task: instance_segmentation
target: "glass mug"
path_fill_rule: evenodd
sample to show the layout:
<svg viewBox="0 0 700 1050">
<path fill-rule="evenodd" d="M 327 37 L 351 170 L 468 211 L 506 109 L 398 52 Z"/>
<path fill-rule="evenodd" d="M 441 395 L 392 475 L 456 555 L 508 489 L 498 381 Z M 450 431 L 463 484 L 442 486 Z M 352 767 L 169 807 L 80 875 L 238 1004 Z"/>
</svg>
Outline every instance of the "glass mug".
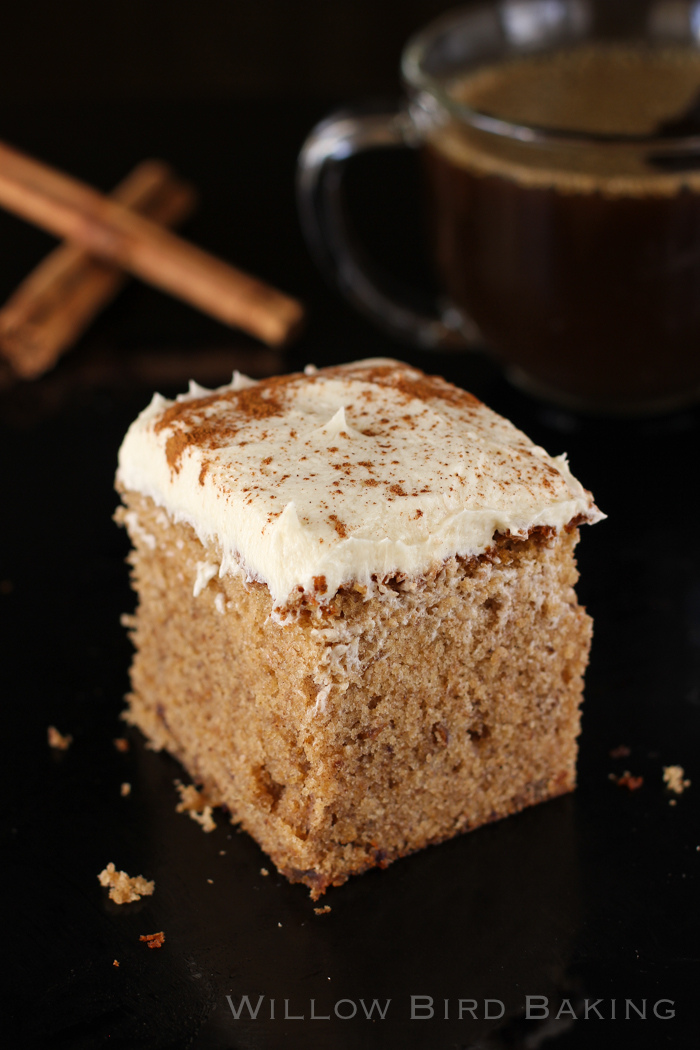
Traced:
<svg viewBox="0 0 700 1050">
<path fill-rule="evenodd" d="M 407 101 L 391 113 L 336 113 L 313 129 L 298 158 L 298 199 L 304 232 L 316 259 L 357 307 L 393 333 L 428 348 L 474 348 L 485 343 L 516 385 L 569 408 L 625 414 L 664 410 L 697 400 L 700 395 L 700 4 L 672 0 L 616 5 L 607 0 L 501 0 L 450 12 L 408 41 L 401 63 Z M 396 301 L 371 277 L 344 215 L 341 166 L 355 153 L 381 147 L 419 148 L 424 169 L 429 230 L 438 274 L 446 295 L 433 316 L 423 315 Z"/>
</svg>

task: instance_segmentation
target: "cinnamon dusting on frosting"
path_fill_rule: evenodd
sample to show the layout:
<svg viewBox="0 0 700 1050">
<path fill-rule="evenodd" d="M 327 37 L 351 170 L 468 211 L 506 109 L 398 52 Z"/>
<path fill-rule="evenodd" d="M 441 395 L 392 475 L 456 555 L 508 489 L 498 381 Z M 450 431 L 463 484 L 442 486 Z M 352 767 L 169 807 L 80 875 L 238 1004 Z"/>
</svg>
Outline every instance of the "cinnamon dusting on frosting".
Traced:
<svg viewBox="0 0 700 1050">
<path fill-rule="evenodd" d="M 339 520 L 336 514 L 329 515 L 329 520 L 333 525 L 334 529 L 341 538 L 345 538 L 347 535 L 347 530 L 345 524 Z"/>
<path fill-rule="evenodd" d="M 286 376 L 268 378 L 253 386 L 237 390 L 226 390 L 198 398 L 178 401 L 166 410 L 154 427 L 154 432 L 175 428 L 174 432 L 166 441 L 166 458 L 172 470 L 179 472 L 183 454 L 187 448 L 196 447 L 218 449 L 223 447 L 238 434 L 245 422 L 279 416 L 283 413 L 285 402 L 283 388 L 298 378 L 299 373 Z"/>
<path fill-rule="evenodd" d="M 396 368 L 395 361 L 385 365 L 363 366 L 363 362 L 359 362 L 352 368 L 354 377 L 363 381 L 390 388 L 402 394 L 406 401 L 414 400 L 426 402 L 436 398 L 446 401 L 453 405 L 468 406 L 478 406 L 482 404 L 475 396 L 448 383 L 440 377 L 424 375 L 416 370 L 402 372 Z M 346 377 L 348 365 L 323 370 L 324 374 L 332 377 L 339 376 Z M 385 424 L 391 422 L 387 417 L 379 421 Z M 410 420 L 411 416 L 403 416 L 404 420 Z"/>
<path fill-rule="evenodd" d="M 213 542 L 220 551 L 220 574 L 242 571 L 268 586 L 275 602 L 282 607 L 292 594 L 322 595 L 328 603 L 341 586 L 357 584 L 370 592 L 374 581 L 398 573 L 415 576 L 453 556 L 478 556 L 492 547 L 496 534 L 526 537 L 533 528 L 562 528 L 601 517 L 589 494 L 571 474 L 564 456 L 554 459 L 470 394 L 397 361 L 376 360 L 253 382 L 237 375 L 232 384 L 201 397 L 202 388 L 194 388 L 173 403 L 157 396 L 130 429 L 120 452 L 119 484 L 152 498 L 178 520 L 190 523 L 205 546 Z M 326 590 L 319 592 L 316 581 L 324 578 Z"/>
</svg>

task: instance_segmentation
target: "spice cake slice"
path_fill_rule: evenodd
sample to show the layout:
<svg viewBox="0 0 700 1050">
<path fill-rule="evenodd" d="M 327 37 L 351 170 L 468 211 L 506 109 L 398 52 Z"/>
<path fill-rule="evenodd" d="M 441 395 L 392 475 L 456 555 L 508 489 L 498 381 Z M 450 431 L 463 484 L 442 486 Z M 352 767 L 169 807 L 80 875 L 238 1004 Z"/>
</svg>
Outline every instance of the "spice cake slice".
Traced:
<svg viewBox="0 0 700 1050">
<path fill-rule="evenodd" d="M 574 596 L 577 525 L 602 518 L 587 491 L 572 477 L 564 457 L 553 458 L 470 394 L 398 362 L 380 359 L 253 382 L 236 374 L 231 384 L 211 392 L 194 385 L 173 403 L 157 396 L 130 428 L 120 451 L 117 485 L 124 503 L 117 515 L 132 536 L 133 581 L 139 600 L 131 631 L 135 647 L 128 718 L 158 747 L 167 748 L 257 841 L 289 880 L 307 883 L 315 898 L 347 877 L 573 789 L 582 687 L 592 623 Z"/>
</svg>

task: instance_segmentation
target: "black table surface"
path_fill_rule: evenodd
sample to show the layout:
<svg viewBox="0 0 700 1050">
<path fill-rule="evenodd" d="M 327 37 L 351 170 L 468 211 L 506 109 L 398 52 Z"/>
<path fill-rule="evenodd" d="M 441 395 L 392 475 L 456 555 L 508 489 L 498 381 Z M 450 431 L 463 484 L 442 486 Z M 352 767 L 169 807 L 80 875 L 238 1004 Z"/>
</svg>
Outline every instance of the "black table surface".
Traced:
<svg viewBox="0 0 700 1050">
<path fill-rule="evenodd" d="M 335 100 L 302 102 L 79 105 L 2 111 L 3 136 L 107 190 L 142 156 L 161 155 L 198 185 L 203 205 L 185 231 L 195 240 L 304 299 L 310 307 L 310 324 L 300 341 L 285 353 L 269 350 L 144 286 L 132 284 L 54 371 L 34 384 L 9 385 L 0 393 L 2 525 L 0 576 L 5 794 L 2 829 L 4 1026 L 16 1046 L 81 1048 L 474 1047 L 688 1047 L 697 1039 L 698 942 L 700 646 L 700 556 L 697 540 L 700 409 L 632 422 L 581 417 L 543 405 L 509 387 L 486 356 L 428 355 L 392 342 L 350 311 L 320 278 L 302 242 L 293 197 L 294 162 L 305 132 Z M 175 809 L 178 765 L 120 722 L 131 654 L 119 614 L 134 608 L 126 570 L 126 535 L 113 524 L 115 459 L 125 429 L 156 389 L 173 396 L 192 378 L 207 386 L 227 381 L 234 366 L 254 376 L 376 355 L 400 356 L 472 390 L 553 453 L 568 451 L 574 472 L 593 492 L 609 520 L 582 532 L 579 595 L 596 622 L 586 690 L 577 792 L 350 881 L 324 897 L 332 912 L 317 916 L 306 889 L 283 880 L 254 842 L 217 815 L 217 830 L 208 835 Z M 407 281 L 425 282 L 415 173 L 408 158 L 367 158 L 350 180 L 351 202 L 375 253 Z M 50 238 L 1 213 L 0 296 L 5 297 L 52 243 Z M 98 884 L 97 873 L 108 863 L 156 881 L 154 896 L 118 908 Z M 663 766 L 681 764 L 692 786 L 676 799 L 663 787 Z M 74 737 L 65 753 L 47 747 L 49 724 Z M 612 781 L 626 770 L 644 781 L 634 792 Z M 164 930 L 166 941 L 150 951 L 138 936 Z M 129 753 L 117 753 L 112 739 L 127 735 Z M 629 757 L 610 757 L 623 744 Z"/>
</svg>

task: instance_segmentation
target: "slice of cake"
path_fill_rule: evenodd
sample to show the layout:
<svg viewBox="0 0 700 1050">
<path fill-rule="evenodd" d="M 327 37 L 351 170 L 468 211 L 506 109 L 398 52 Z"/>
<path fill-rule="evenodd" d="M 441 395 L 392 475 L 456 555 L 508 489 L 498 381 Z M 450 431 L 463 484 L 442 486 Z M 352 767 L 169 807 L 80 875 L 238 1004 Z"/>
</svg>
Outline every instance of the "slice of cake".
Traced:
<svg viewBox="0 0 700 1050">
<path fill-rule="evenodd" d="M 213 802 L 225 805 L 290 880 L 307 883 L 315 898 L 347 877 L 573 789 L 583 674 L 589 652 L 591 621 L 574 597 L 576 526 L 603 517 L 561 457 L 553 458 L 470 394 L 403 364 L 382 359 L 253 382 L 236 374 L 232 383 L 211 393 L 195 385 L 173 403 L 157 395 L 131 427 L 120 450 L 117 484 L 125 505 L 117 514 L 133 540 L 133 583 L 140 599 L 131 632 L 136 647 L 128 720 L 179 759 Z"/>
</svg>

